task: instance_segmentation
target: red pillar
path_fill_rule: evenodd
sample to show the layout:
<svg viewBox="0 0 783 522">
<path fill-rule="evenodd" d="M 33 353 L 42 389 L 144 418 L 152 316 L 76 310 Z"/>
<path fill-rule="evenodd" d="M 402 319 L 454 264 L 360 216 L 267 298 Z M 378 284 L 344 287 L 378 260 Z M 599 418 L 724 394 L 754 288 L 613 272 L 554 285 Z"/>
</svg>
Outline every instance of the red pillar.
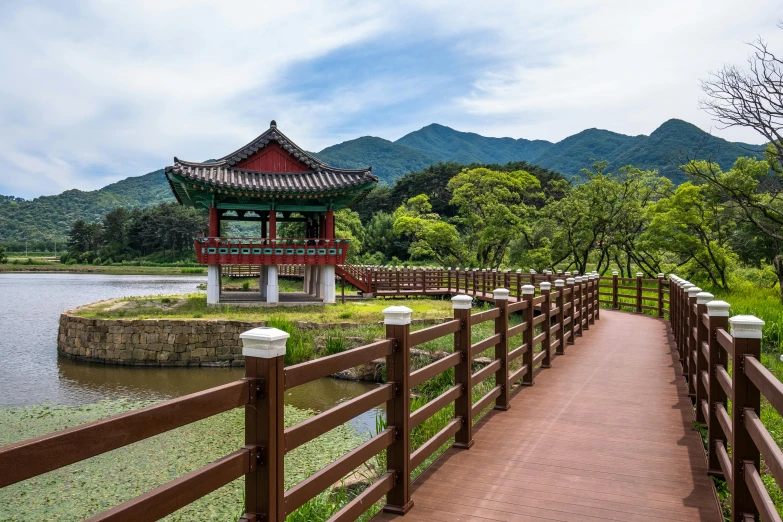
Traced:
<svg viewBox="0 0 783 522">
<path fill-rule="evenodd" d="M 209 206 L 209 237 L 220 237 L 220 221 L 218 209 L 213 206 Z"/>
<path fill-rule="evenodd" d="M 334 211 L 330 209 L 331 210 L 327 210 L 325 218 L 325 232 L 324 237 L 327 239 L 334 239 Z"/>
<path fill-rule="evenodd" d="M 325 216 L 319 216 L 319 233 L 318 238 L 322 239 L 326 237 L 325 224 L 326 220 Z"/>
<path fill-rule="evenodd" d="M 277 236 L 276 231 L 276 210 L 273 209 L 269 211 L 269 238 L 274 240 Z"/>
</svg>

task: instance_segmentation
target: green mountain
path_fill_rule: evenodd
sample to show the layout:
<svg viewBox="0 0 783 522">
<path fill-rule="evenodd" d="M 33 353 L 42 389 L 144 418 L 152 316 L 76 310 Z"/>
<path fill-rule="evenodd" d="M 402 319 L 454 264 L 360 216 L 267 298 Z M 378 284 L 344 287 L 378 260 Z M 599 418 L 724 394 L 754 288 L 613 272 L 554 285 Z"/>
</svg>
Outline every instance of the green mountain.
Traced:
<svg viewBox="0 0 783 522">
<path fill-rule="evenodd" d="M 151 206 L 161 202 L 175 200 L 162 169 L 141 176 L 131 177 L 95 191 L 68 190 L 60 194 L 52 196 L 44 196 L 30 200 L 22 200 L 6 197 L 0 197 L 0 236 L 5 241 L 52 241 L 56 240 L 60 243 L 65 240 L 68 231 L 75 220 L 80 218 L 89 222 L 101 220 L 105 214 L 116 207 L 141 208 Z"/>
<path fill-rule="evenodd" d="M 479 163 L 489 164 L 494 163 L 503 164 L 513 161 L 531 161 L 540 155 L 553 145 L 550 141 L 538 140 L 533 141 L 522 139 L 485 137 L 475 133 L 461 132 L 442 125 L 433 123 L 419 130 L 408 134 L 399 139 L 395 143 L 420 151 L 441 161 L 451 161 L 464 164 Z"/>
<path fill-rule="evenodd" d="M 630 147 L 620 150 L 610 160 L 615 167 L 630 164 L 643 169 L 658 169 L 659 173 L 678 183 L 685 181 L 687 177 L 677 168 L 691 159 L 705 159 L 718 163 L 724 171 L 730 168 L 739 156 L 761 156 L 762 146 L 730 142 L 706 133 L 694 125 L 681 120 L 673 119 L 664 123 L 648 137 L 642 136 Z"/>
<path fill-rule="evenodd" d="M 389 184 L 406 173 L 419 171 L 438 162 L 439 158 L 428 155 L 422 151 L 417 150 L 377 137 L 366 136 L 329 147 L 313 155 L 331 165 L 340 168 L 362 168 L 372 165 L 374 174 L 378 176 L 384 183 Z"/>
<path fill-rule="evenodd" d="M 759 155 L 760 146 L 731 142 L 715 137 L 684 121 L 674 119 L 666 122 L 650 135 L 629 136 L 605 130 L 588 129 L 555 143 L 541 140 L 484 137 L 478 134 L 458 131 L 442 125 L 432 124 L 406 135 L 394 142 L 376 137 L 366 136 L 328 147 L 314 155 L 335 167 L 356 168 L 371 165 L 383 184 L 390 185 L 398 178 L 410 172 L 416 172 L 439 162 L 504 164 L 513 161 L 525 161 L 570 176 L 600 160 L 609 161 L 611 171 L 628 164 L 647 169 L 654 169 L 678 183 L 685 179 L 676 167 L 691 158 L 715 160 L 724 169 L 730 168 L 738 156 Z M 58 195 L 41 197 L 28 201 L 0 196 L 0 238 L 4 241 L 63 239 L 72 223 L 78 218 L 93 221 L 99 220 L 110 210 L 118 206 L 142 208 L 173 199 L 162 169 L 142 176 L 128 178 L 95 191 L 69 190 Z"/>
</svg>

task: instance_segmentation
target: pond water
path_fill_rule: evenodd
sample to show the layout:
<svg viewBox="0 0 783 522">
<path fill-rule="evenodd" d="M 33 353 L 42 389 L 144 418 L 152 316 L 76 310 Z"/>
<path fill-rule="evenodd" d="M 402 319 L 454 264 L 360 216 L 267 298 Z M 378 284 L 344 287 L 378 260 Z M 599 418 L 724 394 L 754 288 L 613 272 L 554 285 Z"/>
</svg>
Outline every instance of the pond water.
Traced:
<svg viewBox="0 0 783 522">
<path fill-rule="evenodd" d="M 33 405 L 45 403 L 60 404 L 82 404 L 107 399 L 163 400 L 202 390 L 242 378 L 245 371 L 241 368 L 170 368 L 128 367 L 79 362 L 58 355 L 56 348 L 59 316 L 62 311 L 95 301 L 117 297 L 187 293 L 193 293 L 206 278 L 202 276 L 172 276 L 41 273 L 0 274 L 0 407 Z M 374 385 L 326 378 L 286 392 L 286 404 L 319 412 L 369 390 Z M 363 435 L 374 430 L 376 411 L 371 411 L 353 421 L 354 428 Z"/>
</svg>

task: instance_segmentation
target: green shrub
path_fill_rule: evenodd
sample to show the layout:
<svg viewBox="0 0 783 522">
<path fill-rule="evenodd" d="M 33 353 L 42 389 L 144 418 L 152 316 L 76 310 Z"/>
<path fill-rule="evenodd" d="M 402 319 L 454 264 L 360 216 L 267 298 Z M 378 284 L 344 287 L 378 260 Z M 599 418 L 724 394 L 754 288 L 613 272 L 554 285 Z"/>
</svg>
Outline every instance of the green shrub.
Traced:
<svg viewBox="0 0 783 522">
<path fill-rule="evenodd" d="M 242 290 L 244 291 L 248 291 L 250 287 L 250 282 L 248 281 L 244 281 L 242 284 Z"/>
<path fill-rule="evenodd" d="M 348 319 L 352 317 L 353 315 L 353 313 L 349 311 L 347 311 L 339 314 L 338 317 L 341 319 Z"/>
<path fill-rule="evenodd" d="M 343 336 L 341 332 L 334 333 L 330 331 L 327 334 L 326 342 L 324 352 L 326 356 L 335 354 L 340 353 L 346 350 L 346 344 Z"/>
</svg>

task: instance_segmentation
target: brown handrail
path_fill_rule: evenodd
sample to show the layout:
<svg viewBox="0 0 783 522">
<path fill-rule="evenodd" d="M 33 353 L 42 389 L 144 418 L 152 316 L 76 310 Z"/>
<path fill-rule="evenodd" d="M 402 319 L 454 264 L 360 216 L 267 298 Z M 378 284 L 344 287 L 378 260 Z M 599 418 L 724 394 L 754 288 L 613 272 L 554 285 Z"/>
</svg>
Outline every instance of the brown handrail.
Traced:
<svg viewBox="0 0 783 522">
<path fill-rule="evenodd" d="M 244 405 L 248 403 L 250 382 L 246 381 L 238 381 L 156 404 L 140 409 L 6 446 L 0 448 L 0 488 L 133 443 Z"/>
</svg>

